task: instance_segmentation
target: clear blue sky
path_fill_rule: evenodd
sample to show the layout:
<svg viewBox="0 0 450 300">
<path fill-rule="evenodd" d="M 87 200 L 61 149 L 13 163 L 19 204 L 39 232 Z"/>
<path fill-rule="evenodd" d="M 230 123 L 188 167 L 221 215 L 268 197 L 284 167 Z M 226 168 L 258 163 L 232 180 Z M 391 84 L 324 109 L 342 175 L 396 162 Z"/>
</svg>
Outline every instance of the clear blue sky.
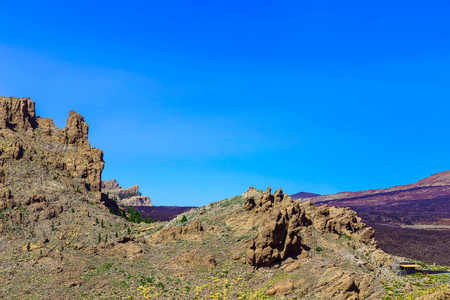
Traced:
<svg viewBox="0 0 450 300">
<path fill-rule="evenodd" d="M 450 1 L 236 1 L 232 0 L 148 1 L 21 1 L 1 0 L 0 8 L 0 95 L 32 98 L 37 104 L 37 115 L 53 118 L 57 126 L 64 127 L 69 110 L 75 110 L 84 116 L 90 127 L 90 145 L 104 150 L 106 163 L 103 179 L 116 178 L 123 187 L 139 184 L 143 193 L 151 197 L 155 205 L 202 205 L 242 193 L 251 185 L 261 189 L 282 187 L 289 194 L 304 191 L 323 194 L 349 190 L 354 191 L 410 183 L 435 173 L 450 169 L 450 20 Z"/>
</svg>

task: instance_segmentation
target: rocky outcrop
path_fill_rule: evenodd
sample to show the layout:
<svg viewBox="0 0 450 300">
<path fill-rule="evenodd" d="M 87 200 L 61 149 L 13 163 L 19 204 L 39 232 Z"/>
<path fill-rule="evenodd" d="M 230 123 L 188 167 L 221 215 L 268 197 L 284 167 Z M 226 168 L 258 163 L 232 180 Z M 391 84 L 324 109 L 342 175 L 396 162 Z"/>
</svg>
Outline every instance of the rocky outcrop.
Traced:
<svg viewBox="0 0 450 300">
<path fill-rule="evenodd" d="M 24 131 L 30 128 L 36 127 L 35 103 L 28 98 L 2 97 L 0 97 L 0 129 L 5 129 L 7 128 L 16 130 L 20 130 Z"/>
<path fill-rule="evenodd" d="M 180 266 L 183 270 L 198 267 L 203 268 L 211 270 L 214 269 L 217 265 L 214 255 L 207 255 L 197 250 L 192 251 L 188 252 L 177 258 L 169 262 L 166 267 L 168 269 L 180 269 Z"/>
<path fill-rule="evenodd" d="M 84 117 L 74 111 L 71 111 L 67 120 L 67 124 L 65 128 L 61 129 L 56 136 L 56 139 L 60 142 L 68 145 L 72 147 L 74 146 L 79 147 L 90 147 L 88 139 L 88 134 L 89 128 L 88 124 L 84 121 Z"/>
<path fill-rule="evenodd" d="M 101 183 L 101 187 L 102 189 L 113 190 L 118 189 L 122 189 L 122 188 L 119 184 L 115 179 L 110 179 L 112 180 L 102 181 Z"/>
<path fill-rule="evenodd" d="M 152 206 L 151 198 L 147 196 L 142 196 L 139 190 L 139 185 L 134 185 L 131 187 L 126 189 L 122 188 L 119 184 L 115 179 L 110 179 L 112 180 L 102 181 L 101 186 L 103 193 L 105 193 L 112 199 L 116 201 L 118 205 L 125 206 Z"/>
<path fill-rule="evenodd" d="M 257 217 L 265 219 L 265 225 L 251 241 L 246 253 L 246 262 L 250 265 L 258 267 L 264 266 L 268 266 L 277 261 L 285 259 L 290 256 L 298 256 L 303 250 L 300 232 L 302 226 L 306 226 L 310 224 L 310 220 L 306 218 L 305 211 L 299 204 L 283 193 L 281 189 L 277 190 L 272 196 L 270 186 L 266 193 L 257 201 L 253 198 L 248 198 L 245 204 L 245 210 Z"/>
<path fill-rule="evenodd" d="M 270 186 L 258 200 L 253 196 L 249 197 L 244 204 L 246 213 L 244 218 L 248 224 L 262 227 L 249 243 L 246 256 L 246 262 L 250 265 L 258 267 L 268 266 L 278 261 L 284 260 L 290 256 L 294 257 L 300 255 L 307 248 L 304 244 L 301 233 L 305 227 L 311 226 L 321 233 L 333 234 L 337 237 L 347 236 L 376 249 L 378 245 L 374 239 L 374 230 L 364 224 L 354 211 L 348 208 L 336 208 L 325 205 L 318 208 L 310 201 L 299 203 L 287 195 L 280 189 L 271 194 Z M 248 194 L 258 194 L 250 188 Z M 304 234 L 304 238 L 308 238 L 308 234 Z"/>
<path fill-rule="evenodd" d="M 355 237 L 363 243 L 377 247 L 376 241 L 374 239 L 374 230 L 370 227 L 366 227 L 366 225 L 361 222 L 361 218 L 357 216 L 356 212 L 348 208 L 327 207 L 329 205 L 322 205 L 314 213 L 314 227 L 321 233 L 327 232 L 342 235 L 342 234 Z"/>
<path fill-rule="evenodd" d="M 203 227 L 200 221 L 195 220 L 188 225 L 184 226 L 170 226 L 162 230 L 155 233 L 149 238 L 148 242 L 152 244 L 158 244 L 163 243 L 180 240 L 193 241 L 200 241 L 204 238 L 205 234 Z"/>
<path fill-rule="evenodd" d="M 100 193 L 101 191 L 101 175 L 104 168 L 103 151 L 99 149 L 88 147 L 79 149 L 77 152 L 77 155 L 73 155 L 67 156 L 62 160 L 63 165 L 62 166 L 63 169 L 68 171 L 71 176 L 85 179 L 86 183 L 86 189 L 93 192 Z M 57 164 L 61 162 L 61 161 L 58 161 Z"/>
<path fill-rule="evenodd" d="M 104 167 L 103 154 L 102 150 L 90 147 L 88 136 L 89 127 L 80 114 L 71 111 L 67 120 L 67 126 L 62 129 L 58 129 L 50 118 L 35 117 L 35 103 L 28 98 L 0 97 L 0 128 L 4 141 L 0 148 L 1 157 L 0 162 L 2 166 L 11 158 L 18 160 L 24 159 L 30 162 L 39 162 L 46 166 L 48 171 L 54 170 L 62 175 L 67 174 L 72 177 L 79 179 L 80 184 L 73 188 L 94 193 L 97 200 L 101 199 L 101 175 Z"/>
<path fill-rule="evenodd" d="M 241 195 L 244 197 L 248 199 L 249 198 L 253 198 L 258 199 L 265 193 L 262 191 L 257 189 L 252 186 L 250 186 L 248 190 L 244 193 Z"/>
<path fill-rule="evenodd" d="M 324 274 L 325 275 L 317 284 L 316 289 L 320 291 L 316 295 L 320 299 L 365 299 L 372 295 L 374 289 L 373 287 L 374 283 L 372 278 L 368 274 L 363 276 L 359 274 L 352 272 L 343 271 L 337 268 L 329 268 Z"/>
<path fill-rule="evenodd" d="M 1 191 L 0 192 L 0 210 L 4 210 L 6 208 L 14 208 L 16 205 L 15 201 L 12 199 L 11 190 L 9 189 Z"/>
<path fill-rule="evenodd" d="M 137 259 L 141 257 L 143 252 L 142 248 L 137 245 L 131 241 L 125 239 L 125 240 L 117 242 L 118 243 L 112 243 L 108 245 L 103 245 L 103 247 L 110 246 L 110 248 L 105 251 L 104 254 L 105 255 L 110 257 L 114 257 L 127 258 L 131 260 Z"/>
<path fill-rule="evenodd" d="M 124 200 L 123 201 L 124 205 L 127 206 L 152 206 L 152 204 L 151 199 L 147 196 L 133 196 Z"/>
</svg>

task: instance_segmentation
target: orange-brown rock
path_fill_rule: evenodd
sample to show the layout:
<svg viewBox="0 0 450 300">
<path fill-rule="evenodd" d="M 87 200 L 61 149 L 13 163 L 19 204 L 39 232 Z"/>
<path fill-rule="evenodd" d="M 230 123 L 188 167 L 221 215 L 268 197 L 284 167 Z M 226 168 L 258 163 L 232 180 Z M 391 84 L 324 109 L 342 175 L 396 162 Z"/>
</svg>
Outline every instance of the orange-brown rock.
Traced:
<svg viewBox="0 0 450 300">
<path fill-rule="evenodd" d="M 171 226 L 155 233 L 149 238 L 148 242 L 153 244 L 157 244 L 162 243 L 179 240 L 196 241 L 201 241 L 205 235 L 201 222 L 195 219 L 193 222 L 185 226 Z"/>
<path fill-rule="evenodd" d="M 206 255 L 200 251 L 196 249 L 191 251 L 184 254 L 168 263 L 166 268 L 172 269 L 185 268 L 200 267 L 204 267 L 208 269 L 214 269 L 217 265 L 216 258 L 212 255 Z"/>
<path fill-rule="evenodd" d="M 0 210 L 2 210 L 6 208 L 12 208 L 16 206 L 16 204 L 14 200 L 12 199 L 11 190 L 9 189 L 1 191 L 0 192 Z"/>
<path fill-rule="evenodd" d="M 16 140 L 12 145 L 12 158 L 17 159 L 18 159 L 22 158 L 24 149 L 23 150 L 23 146 L 18 142 Z"/>
<path fill-rule="evenodd" d="M 284 279 L 286 280 L 282 280 L 276 283 L 273 288 L 268 290 L 266 293 L 267 295 L 284 296 L 290 294 L 295 288 L 294 283 L 289 279 Z"/>
<path fill-rule="evenodd" d="M 344 208 L 330 207 L 326 204 L 317 208 L 315 212 L 311 211 L 314 226 L 316 230 L 323 233 L 328 232 L 339 235 L 343 234 L 354 237 L 366 244 L 376 246 L 376 242 L 374 239 L 374 231 L 371 227 L 367 227 L 361 220 L 361 218 L 357 216 L 356 212 L 348 208 Z"/>
<path fill-rule="evenodd" d="M 344 300 L 355 299 L 379 299 L 383 293 L 379 291 L 377 293 L 377 289 L 374 285 L 378 285 L 369 274 L 362 275 L 354 272 L 344 271 L 336 267 L 332 267 L 325 271 L 323 278 L 318 281 L 316 287 L 318 299 L 340 299 Z"/>
<path fill-rule="evenodd" d="M 3 167 L 11 157 L 17 160 L 25 159 L 29 162 L 38 161 L 46 165 L 47 170 L 54 169 L 64 176 L 69 175 L 80 180 L 72 189 L 79 190 L 85 190 L 93 193 L 99 201 L 101 196 L 101 175 L 104 167 L 103 154 L 102 150 L 90 147 L 88 136 L 89 127 L 80 114 L 71 111 L 67 120 L 67 126 L 62 129 L 58 129 L 50 118 L 35 117 L 35 103 L 28 98 L 0 97 L 0 125 L 1 135 L 5 141 L 0 147 L 1 156 L 0 163 Z M 20 131 L 26 131 L 25 135 Z"/>
<path fill-rule="evenodd" d="M 37 119 L 36 120 L 39 125 L 39 126 L 43 127 L 56 128 L 52 119 L 51 118 L 47 118 L 37 117 Z"/>
<path fill-rule="evenodd" d="M 103 255 L 110 256 L 117 256 L 119 257 L 131 259 L 131 260 L 136 259 L 142 256 L 143 251 L 141 247 L 137 246 L 136 244 L 131 241 L 127 241 L 122 243 L 120 243 L 122 242 L 110 244 L 111 248 L 105 251 Z M 105 244 L 101 247 L 106 248 L 106 244 Z"/>
<path fill-rule="evenodd" d="M 79 149 L 75 155 L 66 156 L 63 161 L 63 168 L 69 171 L 70 175 L 74 177 L 86 179 L 86 187 L 88 191 L 101 192 L 101 175 L 104 168 L 103 151 L 99 149 L 88 147 L 83 148 Z"/>
<path fill-rule="evenodd" d="M 290 256 L 297 256 L 303 251 L 300 233 L 302 226 L 306 226 L 310 224 L 310 220 L 305 216 L 305 212 L 296 201 L 294 201 L 288 196 L 283 194 L 283 190 L 279 189 L 272 196 L 270 187 L 267 191 L 257 202 L 253 198 L 249 198 L 244 205 L 250 215 L 249 218 L 258 218 L 264 220 L 264 226 L 251 241 L 246 253 L 246 262 L 250 265 L 258 267 L 264 266 L 268 266 L 277 261 L 285 259 Z"/>
<path fill-rule="evenodd" d="M 36 126 L 35 103 L 28 98 L 2 97 L 0 97 L 0 129 L 4 129 L 8 128 L 18 130 L 27 130 L 28 128 L 32 128 Z"/>
<path fill-rule="evenodd" d="M 88 140 L 88 134 L 89 128 L 88 124 L 84 121 L 84 117 L 74 111 L 71 111 L 67 120 L 66 127 L 60 130 L 57 135 L 56 139 L 61 143 L 66 144 L 70 146 L 85 147 L 90 147 Z"/>
</svg>

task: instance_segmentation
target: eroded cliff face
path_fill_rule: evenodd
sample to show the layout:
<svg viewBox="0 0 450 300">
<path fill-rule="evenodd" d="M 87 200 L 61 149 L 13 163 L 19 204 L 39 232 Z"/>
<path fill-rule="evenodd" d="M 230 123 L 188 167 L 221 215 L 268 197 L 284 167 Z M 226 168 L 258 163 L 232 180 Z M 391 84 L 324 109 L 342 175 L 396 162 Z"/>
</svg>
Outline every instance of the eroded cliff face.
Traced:
<svg viewBox="0 0 450 300">
<path fill-rule="evenodd" d="M 51 119 L 36 117 L 35 110 L 35 103 L 28 98 L 0 97 L 0 164 L 3 174 L 5 174 L 2 185 L 9 186 L 16 180 L 15 176 L 24 176 L 31 179 L 35 174 L 31 168 L 25 172 L 26 166 L 37 165 L 44 168 L 44 172 L 41 176 L 42 180 L 50 173 L 54 173 L 54 177 L 61 178 L 75 178 L 71 184 L 74 190 L 90 192 L 97 200 L 101 200 L 101 175 L 104 167 L 103 154 L 102 150 L 91 147 L 88 140 L 88 133 L 89 127 L 82 116 L 72 110 L 67 120 L 67 126 L 61 129 L 57 128 Z M 51 187 L 44 182 L 39 189 L 44 190 Z M 28 193 L 18 190 L 19 195 Z M 28 192 L 33 194 L 33 188 Z M 13 196 L 17 193 L 13 191 Z"/>
<path fill-rule="evenodd" d="M 104 181 L 101 182 L 101 186 L 103 193 L 107 194 L 110 198 L 117 202 L 118 205 L 125 206 L 153 206 L 150 197 L 146 196 L 142 196 L 139 190 L 139 185 L 134 185 L 131 187 L 124 189 L 119 184 L 114 178 L 110 180 Z"/>
<path fill-rule="evenodd" d="M 35 103 L 28 98 L 1 97 L 0 98 L 0 129 L 5 129 L 7 128 L 17 130 L 22 130 L 22 131 L 36 127 Z"/>
<path fill-rule="evenodd" d="M 233 271 L 223 271 L 228 274 L 234 272 L 240 278 L 245 276 L 245 270 L 252 269 L 255 276 L 261 275 L 268 286 L 264 293 L 277 298 L 296 299 L 379 299 L 385 295 L 379 278 L 389 278 L 391 274 L 388 268 L 394 258 L 378 248 L 371 228 L 365 226 L 355 212 L 347 208 L 338 208 L 325 206 L 317 207 L 310 201 L 299 202 L 284 194 L 281 188 L 273 193 L 270 187 L 264 192 L 251 187 L 243 195 L 212 203 L 206 206 L 189 211 L 170 221 L 168 225 L 149 236 L 148 242 L 155 247 L 162 246 L 175 242 L 178 247 L 193 241 L 198 242 L 195 247 L 199 248 L 198 252 L 210 255 L 220 266 L 232 265 Z M 189 266 L 179 263 L 176 267 L 166 263 L 164 267 L 176 270 L 176 272 L 189 272 L 198 259 L 194 258 Z M 279 271 L 283 274 L 278 280 L 274 274 Z M 267 284 L 267 278 L 271 278 L 271 282 Z M 206 245 L 211 245 L 213 251 Z"/>
<path fill-rule="evenodd" d="M 271 265 L 275 262 L 283 260 L 290 256 L 297 256 L 309 249 L 308 242 L 304 237 L 306 232 L 312 227 L 321 234 L 331 234 L 337 237 L 346 236 L 369 246 L 374 250 L 379 247 L 374 239 L 374 232 L 372 228 L 365 225 L 353 210 L 346 208 L 329 207 L 325 205 L 317 208 L 311 201 L 300 203 L 295 201 L 280 189 L 271 194 L 270 186 L 266 192 L 258 198 L 256 193 L 250 188 L 247 194 L 254 195 L 247 198 L 244 207 L 246 211 L 244 227 L 257 226 L 262 227 L 248 245 L 246 259 L 248 264 L 258 267 Z"/>
<path fill-rule="evenodd" d="M 245 204 L 245 211 L 253 213 L 252 217 L 263 218 L 265 223 L 263 227 L 252 240 L 247 250 L 246 260 L 248 264 L 259 267 L 264 266 L 268 266 L 277 261 L 283 260 L 292 255 L 300 255 L 303 250 L 300 232 L 303 226 L 311 225 L 311 221 L 305 216 L 305 210 L 296 202 L 292 201 L 288 196 L 283 194 L 282 190 L 277 190 L 272 196 L 270 187 L 265 194 L 257 201 L 253 198 L 248 198 Z"/>
</svg>

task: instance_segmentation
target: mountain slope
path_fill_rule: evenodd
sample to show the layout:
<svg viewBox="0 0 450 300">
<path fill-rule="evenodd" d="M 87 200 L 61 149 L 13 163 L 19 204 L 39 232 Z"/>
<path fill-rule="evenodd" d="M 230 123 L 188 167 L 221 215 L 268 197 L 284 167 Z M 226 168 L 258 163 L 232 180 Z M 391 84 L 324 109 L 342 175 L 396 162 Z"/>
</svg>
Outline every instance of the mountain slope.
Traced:
<svg viewBox="0 0 450 300">
<path fill-rule="evenodd" d="M 395 292 L 409 294 L 406 283 L 410 281 L 420 284 L 425 293 L 443 292 L 448 283 L 421 279 L 401 278 L 388 268 L 395 258 L 379 249 L 372 228 L 366 226 L 355 212 L 347 208 L 338 208 L 325 205 L 317 207 L 310 201 L 297 202 L 278 189 L 272 194 L 270 188 L 265 192 L 251 188 L 244 194 L 188 211 L 169 222 L 143 223 L 132 223 L 132 212 L 124 212 L 106 195 L 101 193 L 101 175 L 104 165 L 102 151 L 91 147 L 88 140 L 88 126 L 81 115 L 70 111 L 66 128 L 58 129 L 50 119 L 36 118 L 33 101 L 22 98 L 0 98 L 0 185 L 0 298 L 7 299 L 278 299 L 378 299 L 394 291 L 389 283 L 395 283 Z"/>
<path fill-rule="evenodd" d="M 320 196 L 319 194 L 304 192 L 300 192 L 298 193 L 297 193 L 290 195 L 291 198 L 295 200 L 298 199 L 303 198 L 301 199 L 316 197 L 316 196 Z"/>
<path fill-rule="evenodd" d="M 413 184 L 397 186 L 385 189 L 371 190 L 356 192 L 344 192 L 330 195 L 326 195 L 310 198 L 310 200 L 318 204 L 325 204 L 341 206 L 348 206 L 359 211 L 368 213 L 372 212 L 377 214 L 378 218 L 374 217 L 373 221 L 380 221 L 394 225 L 450 225 L 450 170 L 432 175 Z"/>
<path fill-rule="evenodd" d="M 326 204 L 341 207 L 349 207 L 357 212 L 364 222 L 376 229 L 376 237 L 382 249 L 396 255 L 406 256 L 429 263 L 450 264 L 450 255 L 447 250 L 449 246 L 447 242 L 450 238 L 450 171 L 438 173 L 412 184 L 396 186 L 390 188 L 355 192 L 345 192 L 308 198 L 317 205 Z"/>
</svg>

